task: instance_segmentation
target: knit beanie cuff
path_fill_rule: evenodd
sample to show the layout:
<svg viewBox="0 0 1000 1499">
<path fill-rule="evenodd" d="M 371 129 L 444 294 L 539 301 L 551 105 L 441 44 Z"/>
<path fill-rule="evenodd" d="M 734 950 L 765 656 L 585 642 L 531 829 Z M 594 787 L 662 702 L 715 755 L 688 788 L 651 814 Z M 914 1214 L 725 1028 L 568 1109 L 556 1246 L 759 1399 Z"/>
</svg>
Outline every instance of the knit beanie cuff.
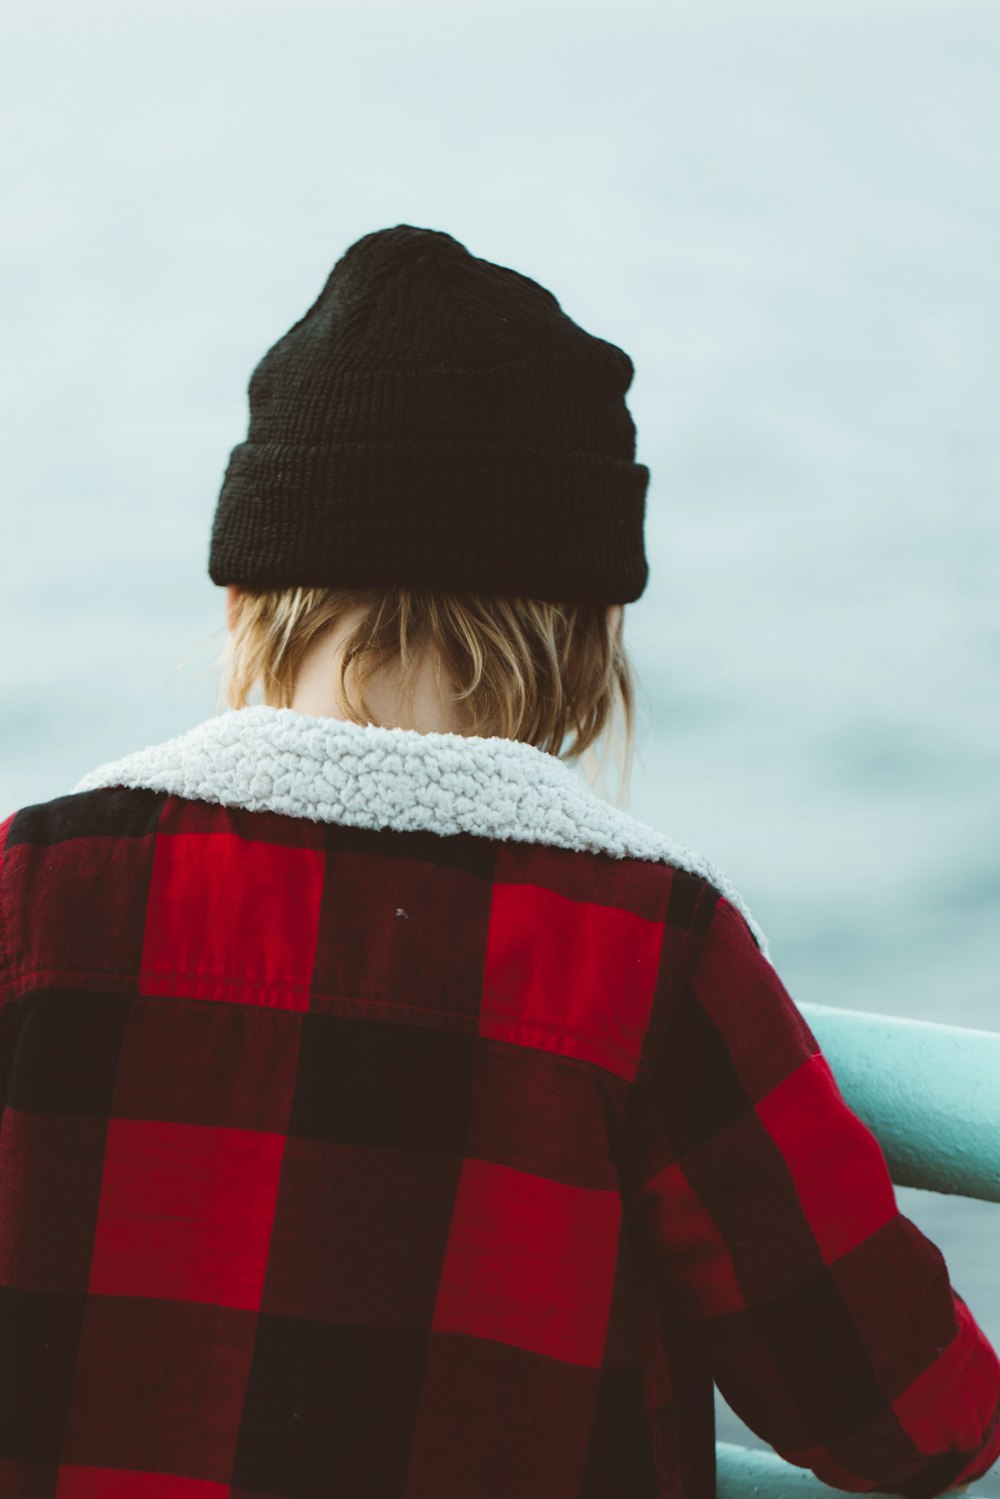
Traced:
<svg viewBox="0 0 1000 1499">
<path fill-rule="evenodd" d="M 559 602 L 587 604 L 629 603 L 640 597 L 649 575 L 641 543 L 649 468 L 633 461 L 581 450 L 512 447 L 500 444 L 339 444 L 335 446 L 243 442 L 231 451 L 212 530 L 209 573 L 215 584 L 235 583 L 252 590 L 299 586 L 390 587 L 411 576 L 437 589 L 511 594 L 513 577 L 522 596 Z M 533 544 L 542 520 L 547 533 L 561 536 L 558 552 L 536 557 Z"/>
</svg>

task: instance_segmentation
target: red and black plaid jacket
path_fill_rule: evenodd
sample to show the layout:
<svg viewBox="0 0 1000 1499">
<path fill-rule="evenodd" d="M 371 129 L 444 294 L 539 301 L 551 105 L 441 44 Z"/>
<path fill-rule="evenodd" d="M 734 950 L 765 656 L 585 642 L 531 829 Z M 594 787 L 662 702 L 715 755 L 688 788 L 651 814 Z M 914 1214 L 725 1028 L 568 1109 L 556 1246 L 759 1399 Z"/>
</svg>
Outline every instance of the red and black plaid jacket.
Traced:
<svg viewBox="0 0 1000 1499">
<path fill-rule="evenodd" d="M 714 1492 L 713 1378 L 732 1407 L 786 1458 L 841 1489 L 928 1497 L 983 1473 L 1000 1454 L 1000 1364 L 948 1277 L 942 1254 L 898 1211 L 884 1158 L 871 1133 L 850 1110 L 738 897 L 704 862 L 597 798 L 568 766 L 526 744 L 362 727 L 260 707 L 217 716 L 188 734 L 93 773 L 75 793 L 19 811 L 0 826 L 2 1054 L 7 1088 L 0 1132 L 0 1491 L 4 1499 L 545 1499 L 710 1499 Z"/>
</svg>

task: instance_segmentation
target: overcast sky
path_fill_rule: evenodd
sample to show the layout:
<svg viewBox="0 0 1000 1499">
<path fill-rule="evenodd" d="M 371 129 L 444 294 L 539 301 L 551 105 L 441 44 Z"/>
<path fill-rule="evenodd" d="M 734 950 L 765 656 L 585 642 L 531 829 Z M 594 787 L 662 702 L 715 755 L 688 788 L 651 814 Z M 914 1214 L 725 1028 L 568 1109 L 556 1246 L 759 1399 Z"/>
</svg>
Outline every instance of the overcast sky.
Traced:
<svg viewBox="0 0 1000 1499">
<path fill-rule="evenodd" d="M 648 694 L 647 731 L 632 807 L 776 898 L 790 923 L 802 899 L 864 913 L 883 890 L 896 902 L 932 853 L 953 860 L 956 880 L 1000 890 L 1000 867 L 981 830 L 998 811 L 1000 522 L 997 393 L 1000 388 L 1000 211 L 995 183 L 1000 114 L 1000 12 L 990 4 L 545 3 L 171 4 L 54 6 L 32 0 L 7 10 L 2 86 L 4 124 L 0 376 L 4 447 L 2 597 L 9 650 L 0 661 L 0 777 L 8 806 L 65 790 L 91 765 L 182 729 L 212 712 L 223 601 L 206 576 L 210 520 L 230 449 L 246 435 L 246 385 L 255 362 L 313 301 L 336 258 L 361 234 L 402 221 L 449 231 L 477 254 L 526 272 L 553 290 L 570 316 L 632 354 L 639 459 L 649 465 L 647 594 L 627 611 L 626 633 Z M 872 885 L 857 881 L 859 847 Z"/>
</svg>

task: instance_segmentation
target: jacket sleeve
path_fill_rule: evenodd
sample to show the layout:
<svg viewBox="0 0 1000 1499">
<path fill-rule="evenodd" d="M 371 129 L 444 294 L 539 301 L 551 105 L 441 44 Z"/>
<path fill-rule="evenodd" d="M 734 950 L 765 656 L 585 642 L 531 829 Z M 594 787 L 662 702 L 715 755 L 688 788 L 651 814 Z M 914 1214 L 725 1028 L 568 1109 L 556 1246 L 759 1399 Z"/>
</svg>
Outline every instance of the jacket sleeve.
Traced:
<svg viewBox="0 0 1000 1499">
<path fill-rule="evenodd" d="M 673 999 L 648 1069 L 638 1080 L 624 1189 L 626 1206 L 670 1299 L 689 1320 L 723 1397 L 744 1422 L 789 1462 L 810 1469 L 822 1482 L 847 1492 L 876 1490 L 924 1499 L 981 1476 L 1000 1456 L 1000 1361 L 959 1294 L 953 1290 L 942 1253 L 898 1209 L 885 1158 L 873 1134 L 846 1104 L 812 1033 L 736 907 L 720 896 L 690 978 Z"/>
</svg>

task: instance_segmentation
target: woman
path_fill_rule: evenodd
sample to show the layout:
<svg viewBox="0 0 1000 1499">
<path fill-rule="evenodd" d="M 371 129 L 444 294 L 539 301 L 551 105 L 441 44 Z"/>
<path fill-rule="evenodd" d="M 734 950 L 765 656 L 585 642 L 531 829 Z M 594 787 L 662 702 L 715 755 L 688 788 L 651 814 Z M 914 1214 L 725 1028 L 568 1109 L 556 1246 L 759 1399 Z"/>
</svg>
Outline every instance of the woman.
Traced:
<svg viewBox="0 0 1000 1499">
<path fill-rule="evenodd" d="M 344 1495 L 357 1499 L 705 1499 L 714 1494 L 713 1378 L 734 1409 L 781 1453 L 835 1487 L 928 1498 L 980 1476 L 1000 1454 L 1000 1363 L 950 1282 L 941 1253 L 898 1210 L 881 1149 L 845 1102 L 738 894 L 708 863 L 599 798 L 573 770 L 621 711 L 630 752 L 633 693 L 621 609 L 644 590 L 643 518 L 648 469 L 635 463 L 628 355 L 572 323 L 553 296 L 526 276 L 475 257 L 447 234 L 403 225 L 364 236 L 339 259 L 317 300 L 252 373 L 248 440 L 232 451 L 213 530 L 209 573 L 228 593 L 227 710 L 174 739 L 95 770 L 69 795 L 18 812 L 1 825 L 4 1053 L 10 1076 L 0 1139 L 0 1491 L 6 1499 Z"/>
</svg>

